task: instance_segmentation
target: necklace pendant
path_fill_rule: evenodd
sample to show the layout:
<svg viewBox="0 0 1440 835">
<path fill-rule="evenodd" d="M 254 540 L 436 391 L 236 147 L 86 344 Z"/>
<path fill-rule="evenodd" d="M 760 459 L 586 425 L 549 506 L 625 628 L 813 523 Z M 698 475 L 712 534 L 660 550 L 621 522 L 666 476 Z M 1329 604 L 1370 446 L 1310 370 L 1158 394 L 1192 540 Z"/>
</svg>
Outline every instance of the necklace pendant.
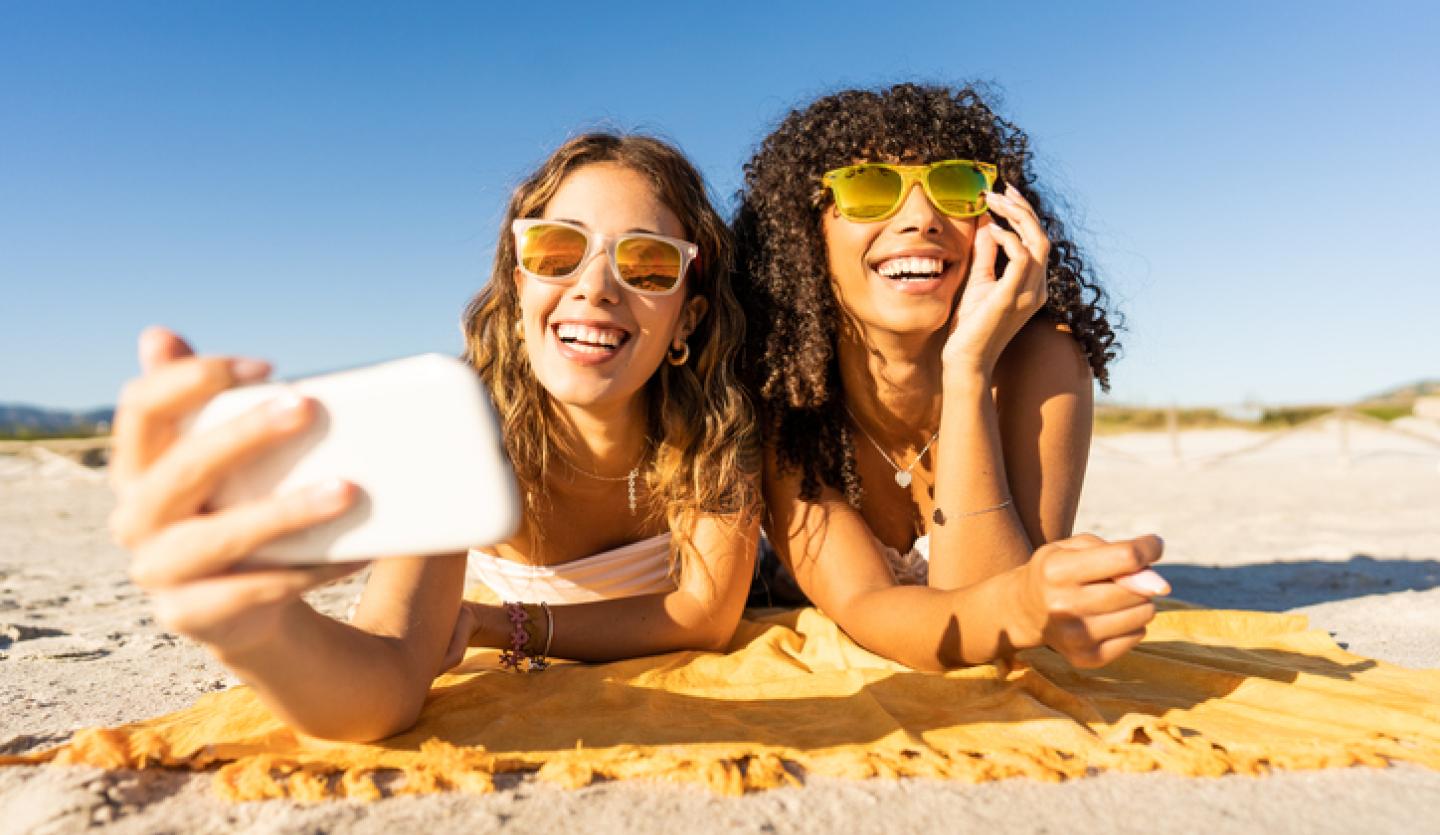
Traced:
<svg viewBox="0 0 1440 835">
<path fill-rule="evenodd" d="M 908 488 L 912 482 L 912 476 L 910 472 L 906 470 L 897 470 L 894 477 L 895 481 L 900 488 Z"/>
</svg>

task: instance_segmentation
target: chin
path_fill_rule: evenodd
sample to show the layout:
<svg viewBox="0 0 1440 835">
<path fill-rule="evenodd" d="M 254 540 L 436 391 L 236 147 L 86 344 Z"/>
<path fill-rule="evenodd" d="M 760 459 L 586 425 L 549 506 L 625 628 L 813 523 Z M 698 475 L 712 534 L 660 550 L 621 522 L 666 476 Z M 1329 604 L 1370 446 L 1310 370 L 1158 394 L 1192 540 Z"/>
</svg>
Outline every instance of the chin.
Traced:
<svg viewBox="0 0 1440 835">
<path fill-rule="evenodd" d="M 539 376 L 541 385 L 555 402 L 568 406 L 580 408 L 592 408 L 609 403 L 621 402 L 635 395 L 641 386 L 628 386 L 625 381 L 605 375 L 588 374 L 567 369 L 558 373 L 553 371 Z"/>
<path fill-rule="evenodd" d="M 933 303 L 921 305 L 908 305 L 906 310 L 883 310 L 867 320 L 863 320 L 868 327 L 901 335 L 918 336 L 928 336 L 945 328 L 949 320 L 952 307 L 948 302 L 937 299 Z"/>
</svg>

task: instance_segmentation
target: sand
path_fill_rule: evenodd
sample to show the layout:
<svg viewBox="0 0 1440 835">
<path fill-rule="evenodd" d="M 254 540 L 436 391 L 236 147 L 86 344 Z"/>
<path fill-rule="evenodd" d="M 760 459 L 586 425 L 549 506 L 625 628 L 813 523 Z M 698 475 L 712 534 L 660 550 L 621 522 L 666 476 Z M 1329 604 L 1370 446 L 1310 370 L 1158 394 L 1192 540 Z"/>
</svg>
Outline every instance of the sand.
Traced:
<svg viewBox="0 0 1440 835">
<path fill-rule="evenodd" d="M 923 780 L 849 782 L 815 779 L 801 787 L 724 800 L 687 785 L 610 783 L 567 792 L 521 777 L 505 778 L 492 796 L 451 795 L 304 806 L 287 801 L 230 805 L 211 796 L 208 775 L 50 768 L 0 768 L 0 832 L 74 832 L 97 826 L 118 832 L 191 831 L 371 831 L 670 832 L 680 830 L 759 832 L 984 831 L 988 832 L 1413 832 L 1440 818 L 1440 772 L 1398 767 L 1202 779 L 1161 775 L 1104 775 L 1059 785 L 1020 780 L 974 786 Z M 1413 667 L 1440 667 L 1440 426 L 1412 420 L 1390 429 L 1355 421 L 1343 427 L 1332 419 L 1281 436 L 1232 430 L 1104 437 L 1097 440 L 1077 528 L 1113 538 L 1158 531 L 1168 542 L 1162 569 L 1179 597 L 1212 606 L 1304 612 L 1354 652 Z M 80 727 L 117 724 L 184 707 L 200 695 L 235 683 L 232 677 L 200 649 L 156 626 L 144 596 L 125 578 L 126 555 L 108 541 L 104 521 L 112 503 L 101 473 L 27 444 L 0 447 L 0 705 L 0 752 L 23 752 L 55 744 Z M 328 613 L 343 613 L 357 591 L 352 581 L 319 591 L 313 601 Z"/>
</svg>

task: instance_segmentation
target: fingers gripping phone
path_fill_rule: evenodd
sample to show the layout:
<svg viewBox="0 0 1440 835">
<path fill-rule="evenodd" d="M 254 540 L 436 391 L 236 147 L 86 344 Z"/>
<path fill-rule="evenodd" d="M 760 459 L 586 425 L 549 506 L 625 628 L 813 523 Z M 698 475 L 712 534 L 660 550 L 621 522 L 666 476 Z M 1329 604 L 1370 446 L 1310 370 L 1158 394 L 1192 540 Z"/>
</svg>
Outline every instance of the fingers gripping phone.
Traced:
<svg viewBox="0 0 1440 835">
<path fill-rule="evenodd" d="M 308 564 L 449 553 L 499 542 L 512 536 L 520 522 L 521 506 L 513 470 L 503 448 L 498 420 L 485 388 L 470 366 L 440 354 L 426 354 L 351 370 L 232 389 L 217 396 L 192 419 L 187 432 L 212 429 L 288 389 L 317 401 L 316 418 L 303 433 L 246 461 L 224 478 L 209 506 L 217 510 L 339 478 L 359 487 L 357 500 L 343 516 L 266 543 L 245 561 L 249 564 Z"/>
</svg>

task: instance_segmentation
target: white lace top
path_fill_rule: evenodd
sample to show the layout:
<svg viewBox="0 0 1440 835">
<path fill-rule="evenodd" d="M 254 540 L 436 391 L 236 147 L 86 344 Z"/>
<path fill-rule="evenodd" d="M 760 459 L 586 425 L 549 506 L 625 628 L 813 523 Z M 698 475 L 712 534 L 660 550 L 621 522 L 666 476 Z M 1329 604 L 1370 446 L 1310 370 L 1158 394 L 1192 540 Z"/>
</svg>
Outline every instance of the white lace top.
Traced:
<svg viewBox="0 0 1440 835">
<path fill-rule="evenodd" d="M 923 534 L 916 539 L 907 553 L 901 554 L 894 548 L 881 544 L 897 582 L 909 585 L 924 585 L 928 583 L 929 534 Z"/>
</svg>

